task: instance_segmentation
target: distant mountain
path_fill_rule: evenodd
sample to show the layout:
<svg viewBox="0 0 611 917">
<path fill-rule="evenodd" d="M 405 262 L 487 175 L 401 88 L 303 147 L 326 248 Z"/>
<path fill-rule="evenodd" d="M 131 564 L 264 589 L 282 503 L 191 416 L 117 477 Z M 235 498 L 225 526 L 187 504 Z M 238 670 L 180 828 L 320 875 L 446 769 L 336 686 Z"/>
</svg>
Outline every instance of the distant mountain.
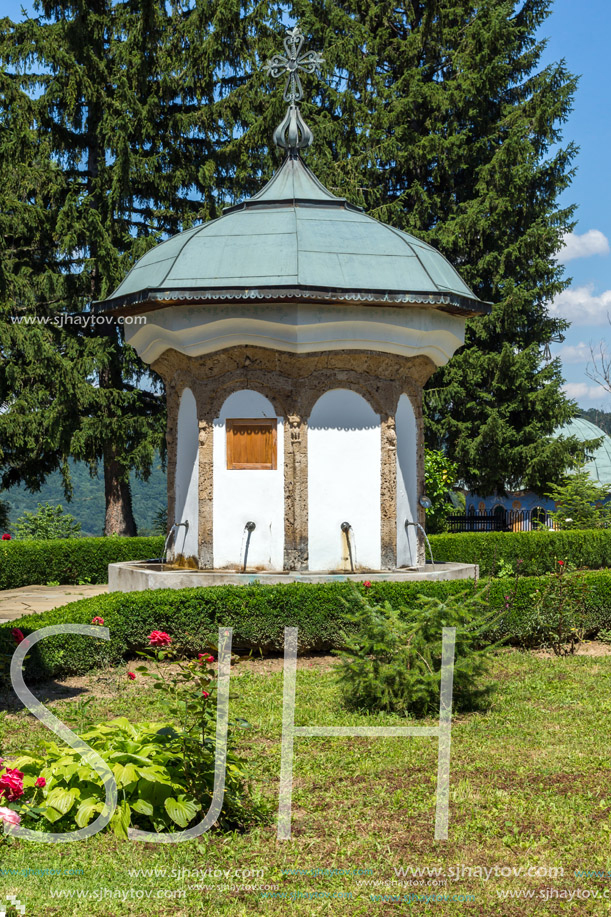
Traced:
<svg viewBox="0 0 611 917">
<path fill-rule="evenodd" d="M 605 412 L 594 408 L 586 409 L 579 408 L 579 415 L 590 422 L 601 428 L 606 434 L 611 435 L 611 412 Z"/>
<path fill-rule="evenodd" d="M 9 518 L 12 526 L 25 511 L 36 511 L 38 504 L 48 502 L 54 506 L 61 504 L 81 525 L 83 535 L 102 535 L 105 515 L 104 481 L 101 467 L 96 478 L 90 476 L 88 466 L 83 463 L 71 462 L 71 472 L 74 492 L 71 503 L 66 500 L 63 493 L 61 473 L 56 472 L 49 476 L 39 492 L 29 493 L 21 484 L 1 493 L 0 499 L 9 503 Z M 148 482 L 141 481 L 132 473 L 130 480 L 134 514 L 139 534 L 145 534 L 152 528 L 155 515 L 167 505 L 166 474 L 162 469 L 161 460 L 157 456 Z"/>
</svg>

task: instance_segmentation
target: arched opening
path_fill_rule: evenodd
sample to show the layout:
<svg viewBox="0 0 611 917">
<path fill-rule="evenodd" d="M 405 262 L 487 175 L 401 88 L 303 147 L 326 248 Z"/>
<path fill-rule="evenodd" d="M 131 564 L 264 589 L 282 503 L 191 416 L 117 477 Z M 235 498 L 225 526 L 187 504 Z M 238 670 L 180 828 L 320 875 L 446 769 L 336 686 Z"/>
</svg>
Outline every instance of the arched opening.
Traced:
<svg viewBox="0 0 611 917">
<path fill-rule="evenodd" d="M 233 393 L 226 399 L 213 427 L 213 564 L 215 568 L 255 572 L 259 570 L 278 571 L 283 569 L 284 537 L 284 511 L 283 418 L 277 416 L 271 402 L 259 392 L 244 389 Z"/>
<path fill-rule="evenodd" d="M 411 401 L 406 394 L 402 394 L 399 400 L 395 418 L 397 442 L 397 566 L 418 566 L 418 529 L 413 523 L 418 521 L 417 462 L 417 429 L 416 420 Z"/>
<path fill-rule="evenodd" d="M 362 396 L 346 389 L 336 389 L 323 394 L 315 404 L 308 422 L 308 541 L 310 570 L 325 571 L 378 570 L 381 563 L 381 524 L 380 503 L 381 481 L 381 447 L 380 418 Z M 342 523 L 347 523 L 350 529 L 342 530 Z"/>
<path fill-rule="evenodd" d="M 198 480 L 199 476 L 198 423 L 196 402 L 192 391 L 186 387 L 182 394 L 179 407 L 177 427 L 177 456 L 176 463 L 174 516 L 168 521 L 177 525 L 176 533 L 168 553 L 170 560 L 182 556 L 185 560 L 194 559 L 198 563 L 198 534 L 199 530 L 198 517 Z"/>
</svg>

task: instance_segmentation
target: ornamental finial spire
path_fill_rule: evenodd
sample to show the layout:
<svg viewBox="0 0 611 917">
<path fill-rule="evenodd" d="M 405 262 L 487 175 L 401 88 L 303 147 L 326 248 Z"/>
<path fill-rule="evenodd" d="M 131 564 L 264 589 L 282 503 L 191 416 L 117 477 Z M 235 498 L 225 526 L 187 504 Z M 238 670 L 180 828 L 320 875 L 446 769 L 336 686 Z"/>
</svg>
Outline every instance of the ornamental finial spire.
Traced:
<svg viewBox="0 0 611 917">
<path fill-rule="evenodd" d="M 300 71 L 307 73 L 318 73 L 324 59 L 318 52 L 312 51 L 301 54 L 304 37 L 298 26 L 288 30 L 284 41 L 285 55 L 276 54 L 263 67 L 272 78 L 278 78 L 286 75 L 286 80 L 283 97 L 289 104 L 284 119 L 274 132 L 273 139 L 276 145 L 296 155 L 298 150 L 306 148 L 313 143 L 313 134 L 304 121 L 296 103 L 303 99 L 303 90 L 300 77 Z"/>
</svg>

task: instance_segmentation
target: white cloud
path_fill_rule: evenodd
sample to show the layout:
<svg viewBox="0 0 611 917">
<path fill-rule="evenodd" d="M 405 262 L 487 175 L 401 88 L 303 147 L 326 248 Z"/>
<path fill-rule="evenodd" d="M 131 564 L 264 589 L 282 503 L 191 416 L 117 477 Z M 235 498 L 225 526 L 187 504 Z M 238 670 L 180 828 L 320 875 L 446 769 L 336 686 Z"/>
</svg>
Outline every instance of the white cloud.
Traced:
<svg viewBox="0 0 611 917">
<path fill-rule="evenodd" d="M 550 303 L 550 313 L 567 319 L 576 324 L 604 325 L 608 323 L 608 317 L 611 313 L 611 290 L 607 290 L 599 295 L 594 294 L 594 284 L 588 284 L 583 286 L 572 288 L 563 291 Z"/>
<path fill-rule="evenodd" d="M 580 342 L 575 345 L 564 345 L 553 355 L 561 358 L 564 363 L 574 364 L 587 363 L 591 358 L 590 344 L 584 342 Z"/>
<path fill-rule="evenodd" d="M 580 382 L 576 383 L 565 383 L 562 387 L 565 393 L 571 398 L 581 402 L 585 400 L 596 402 L 596 406 L 604 405 L 607 409 L 609 405 L 610 394 L 598 385 L 592 385 L 585 382 Z"/>
<path fill-rule="evenodd" d="M 558 259 L 564 263 L 574 259 L 589 257 L 595 255 L 605 255 L 609 253 L 610 249 L 609 242 L 606 236 L 600 230 L 592 229 L 580 235 L 573 232 L 565 234 L 563 248 L 559 251 Z"/>
</svg>

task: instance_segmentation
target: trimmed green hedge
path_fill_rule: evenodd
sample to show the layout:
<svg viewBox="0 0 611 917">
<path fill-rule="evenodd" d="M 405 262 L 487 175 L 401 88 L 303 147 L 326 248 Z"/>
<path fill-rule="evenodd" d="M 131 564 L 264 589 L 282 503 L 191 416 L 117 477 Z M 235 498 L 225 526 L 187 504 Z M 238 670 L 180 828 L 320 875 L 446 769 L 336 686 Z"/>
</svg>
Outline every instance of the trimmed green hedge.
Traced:
<svg viewBox="0 0 611 917">
<path fill-rule="evenodd" d="M 494 575 L 501 560 L 511 564 L 516 571 L 520 559 L 519 571 L 521 575 L 533 577 L 558 570 L 558 560 L 569 562 L 579 568 L 598 569 L 611 566 L 611 530 L 598 529 L 585 531 L 493 532 L 431 535 L 430 539 L 434 560 L 441 562 L 454 561 L 479 564 L 481 577 Z"/>
<path fill-rule="evenodd" d="M 158 557 L 163 553 L 164 536 L 130 538 L 124 537 L 73 538 L 50 540 L 0 541 L 0 589 L 7 589 L 30 585 L 57 582 L 62 585 L 76 584 L 80 581 L 88 581 L 95 584 L 108 582 L 108 563 L 132 560 L 145 560 Z"/>
<path fill-rule="evenodd" d="M 611 530 L 504 533 L 462 533 L 430 536 L 434 559 L 440 562 L 456 561 L 479 564 L 481 576 L 494 575 L 501 560 L 511 564 L 516 571 L 518 559 L 521 576 L 536 576 L 557 570 L 560 559 L 582 568 L 596 569 L 611 566 Z M 61 539 L 50 541 L 0 541 L 0 590 L 57 581 L 61 585 L 77 584 L 79 580 L 94 583 L 106 583 L 108 563 L 131 560 L 145 560 L 160 556 L 163 550 L 164 537 L 121 538 L 114 537 Z"/>
<path fill-rule="evenodd" d="M 233 647 L 238 652 L 253 649 L 265 652 L 282 652 L 284 644 L 284 626 L 298 626 L 300 651 L 327 651 L 340 645 L 339 634 L 346 624 L 346 608 L 342 600 L 350 597 L 351 587 L 348 583 L 228 586 L 108 594 L 82 600 L 54 610 L 20 619 L 17 626 L 26 634 L 41 627 L 59 623 L 91 623 L 93 616 L 102 616 L 111 633 L 110 643 L 73 635 L 48 638 L 33 649 L 28 667 L 30 678 L 80 674 L 104 664 L 117 664 L 148 645 L 148 636 L 152 630 L 164 630 L 184 642 L 193 654 L 216 640 L 219 625 L 233 626 L 234 632 Z M 507 595 L 517 590 L 512 606 L 493 638 L 506 634 L 515 640 L 535 639 L 541 621 L 535 621 L 533 593 L 549 583 L 549 577 L 525 577 L 516 582 L 501 579 L 489 581 L 489 610 L 504 609 Z M 606 571 L 564 576 L 569 588 L 581 595 L 584 590 L 588 633 L 611 627 L 611 576 Z M 372 602 L 389 601 L 393 606 L 408 605 L 418 593 L 444 598 L 451 594 L 474 589 L 473 581 L 447 581 L 443 582 L 375 583 L 367 593 Z M 10 624 L 0 628 L 0 653 L 13 652 L 14 644 Z"/>
</svg>

